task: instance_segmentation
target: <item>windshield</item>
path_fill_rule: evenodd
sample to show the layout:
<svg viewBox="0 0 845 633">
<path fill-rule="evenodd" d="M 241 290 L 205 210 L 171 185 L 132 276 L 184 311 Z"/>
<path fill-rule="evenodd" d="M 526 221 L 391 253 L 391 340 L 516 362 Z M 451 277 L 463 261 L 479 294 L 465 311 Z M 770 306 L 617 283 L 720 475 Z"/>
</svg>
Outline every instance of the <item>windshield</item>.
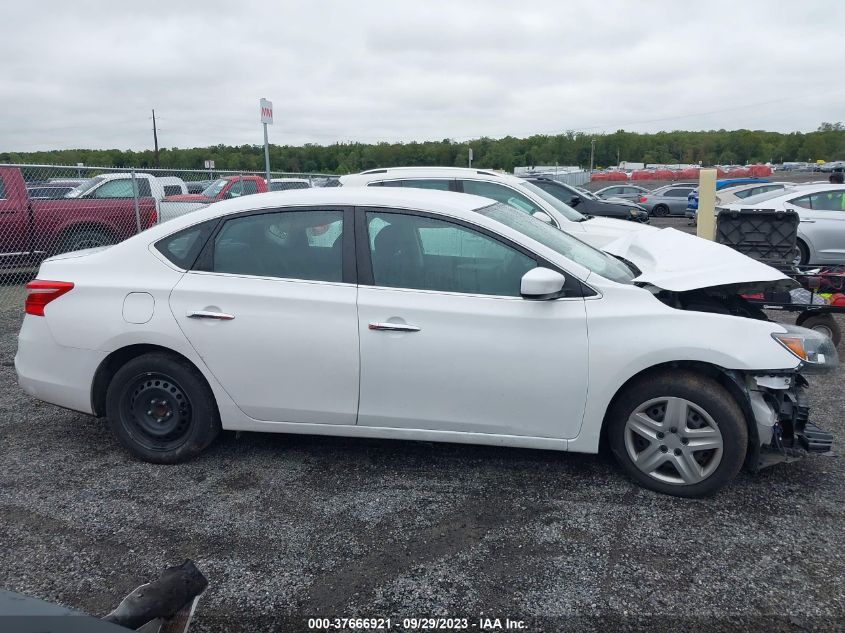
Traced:
<svg viewBox="0 0 845 633">
<path fill-rule="evenodd" d="M 572 261 L 607 279 L 620 283 L 630 283 L 635 276 L 627 266 L 615 258 L 586 244 L 566 233 L 530 215 L 521 212 L 506 204 L 498 203 L 493 205 L 476 210 L 476 212 L 505 225 L 540 243 Z"/>
<path fill-rule="evenodd" d="M 742 200 L 743 205 L 753 204 L 786 195 L 798 194 L 798 190 L 793 188 L 781 188 L 747 197 Z"/>
<path fill-rule="evenodd" d="M 519 184 L 541 198 L 565 217 L 572 221 L 578 222 L 586 220 L 586 217 L 568 205 L 532 183 L 523 181 Z"/>
<path fill-rule="evenodd" d="M 227 185 L 228 181 L 227 179 L 217 179 L 202 191 L 202 195 L 209 198 L 216 198 L 217 196 L 224 188 Z"/>
<path fill-rule="evenodd" d="M 76 187 L 70 190 L 64 197 L 67 198 L 80 198 L 103 181 L 103 177 L 94 177 L 84 181 Z"/>
</svg>

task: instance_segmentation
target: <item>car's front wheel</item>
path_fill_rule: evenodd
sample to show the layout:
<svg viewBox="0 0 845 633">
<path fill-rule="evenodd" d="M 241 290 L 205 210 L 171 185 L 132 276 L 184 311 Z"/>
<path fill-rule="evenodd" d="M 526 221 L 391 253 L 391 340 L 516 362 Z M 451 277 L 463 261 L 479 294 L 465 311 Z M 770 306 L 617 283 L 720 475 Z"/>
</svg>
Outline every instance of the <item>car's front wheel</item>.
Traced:
<svg viewBox="0 0 845 633">
<path fill-rule="evenodd" d="M 686 371 L 680 371 L 649 376 L 631 385 L 615 401 L 609 414 L 608 440 L 611 449 L 623 469 L 636 481 L 645 487 L 662 493 L 686 497 L 698 497 L 712 494 L 733 479 L 742 467 L 748 445 L 748 429 L 741 409 L 728 391 L 712 378 Z"/>
<path fill-rule="evenodd" d="M 213 393 L 201 374 L 190 363 L 179 357 L 159 351 L 139 356 L 129 361 L 116 372 L 109 385 L 106 397 L 106 412 L 111 429 L 123 446 L 136 456 L 146 461 L 157 463 L 177 463 L 194 457 L 207 447 L 216 437 L 220 429 L 219 415 Z"/>
</svg>

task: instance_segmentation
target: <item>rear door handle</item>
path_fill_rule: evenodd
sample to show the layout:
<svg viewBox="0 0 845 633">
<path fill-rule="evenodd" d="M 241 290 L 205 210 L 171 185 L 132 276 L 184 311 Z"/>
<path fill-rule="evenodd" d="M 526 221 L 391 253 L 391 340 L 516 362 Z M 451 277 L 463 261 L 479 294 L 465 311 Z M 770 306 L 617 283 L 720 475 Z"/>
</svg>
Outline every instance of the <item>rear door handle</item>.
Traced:
<svg viewBox="0 0 845 633">
<path fill-rule="evenodd" d="M 188 318 L 220 320 L 234 320 L 234 315 L 228 313 L 197 310 L 187 314 Z"/>
<path fill-rule="evenodd" d="M 421 330 L 421 328 L 410 324 L 387 322 L 371 322 L 368 326 L 370 330 L 399 331 L 404 332 L 417 332 Z"/>
</svg>

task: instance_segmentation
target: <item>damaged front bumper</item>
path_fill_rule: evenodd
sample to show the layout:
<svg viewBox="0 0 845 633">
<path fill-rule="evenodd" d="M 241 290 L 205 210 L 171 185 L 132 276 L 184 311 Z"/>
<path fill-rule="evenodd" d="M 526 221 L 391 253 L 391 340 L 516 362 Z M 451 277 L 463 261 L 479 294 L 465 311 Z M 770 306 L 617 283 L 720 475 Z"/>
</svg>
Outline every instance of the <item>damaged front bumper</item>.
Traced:
<svg viewBox="0 0 845 633">
<path fill-rule="evenodd" d="M 751 444 L 748 457 L 748 465 L 755 471 L 778 463 L 794 461 L 812 453 L 831 453 L 833 438 L 832 434 L 809 422 L 809 405 L 807 393 L 808 382 L 800 373 L 792 372 L 735 374 L 731 377 L 745 392 L 748 398 L 750 418 L 753 423 L 749 440 Z"/>
</svg>

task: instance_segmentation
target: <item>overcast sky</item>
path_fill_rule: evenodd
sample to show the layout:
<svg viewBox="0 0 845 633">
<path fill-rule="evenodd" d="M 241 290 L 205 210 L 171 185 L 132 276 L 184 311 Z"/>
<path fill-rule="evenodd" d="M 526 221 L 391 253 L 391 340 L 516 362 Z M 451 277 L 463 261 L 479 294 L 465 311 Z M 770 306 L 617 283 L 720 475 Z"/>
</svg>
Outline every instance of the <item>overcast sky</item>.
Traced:
<svg viewBox="0 0 845 633">
<path fill-rule="evenodd" d="M 845 34 L 840 9 L 831 1 L 621 1 L 609 0 L 552 2 L 446 1 L 240 2 L 31 0 L 4 3 L 0 56 L 0 151 L 88 148 L 146 149 L 152 147 L 150 108 L 156 108 L 162 148 L 262 143 L 258 101 L 263 95 L 274 102 L 275 123 L 270 129 L 270 141 L 281 144 L 398 141 L 589 131 L 744 128 L 786 131 L 815 129 L 821 121 L 845 121 L 845 90 L 842 53 Z"/>
</svg>

